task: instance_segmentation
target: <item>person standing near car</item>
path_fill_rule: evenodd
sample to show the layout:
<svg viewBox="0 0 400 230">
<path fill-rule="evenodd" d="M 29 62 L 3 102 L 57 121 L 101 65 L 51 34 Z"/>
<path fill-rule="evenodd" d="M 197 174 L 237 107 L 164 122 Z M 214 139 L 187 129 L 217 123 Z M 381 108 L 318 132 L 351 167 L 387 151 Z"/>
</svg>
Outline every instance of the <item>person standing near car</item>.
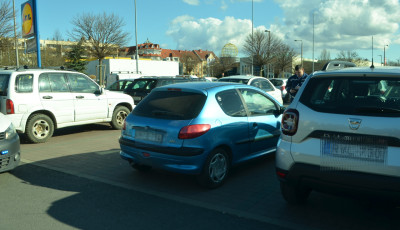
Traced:
<svg viewBox="0 0 400 230">
<path fill-rule="evenodd" d="M 301 86 L 308 76 L 304 71 L 304 69 L 302 65 L 296 65 L 295 68 L 295 74 L 290 77 L 289 78 L 287 82 L 286 88 L 288 92 L 289 92 L 291 97 L 290 102 L 291 102 L 297 93 Z"/>
</svg>

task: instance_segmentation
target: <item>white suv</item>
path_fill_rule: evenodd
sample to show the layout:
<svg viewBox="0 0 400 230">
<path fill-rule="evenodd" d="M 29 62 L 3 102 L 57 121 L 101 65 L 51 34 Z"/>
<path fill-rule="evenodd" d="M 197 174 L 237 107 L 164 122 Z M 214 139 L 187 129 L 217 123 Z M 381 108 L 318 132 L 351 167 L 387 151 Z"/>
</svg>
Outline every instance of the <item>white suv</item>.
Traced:
<svg viewBox="0 0 400 230">
<path fill-rule="evenodd" d="M 282 134 L 278 143 L 276 158 L 276 172 L 279 179 L 283 197 L 290 203 L 304 203 L 312 190 L 333 193 L 361 196 L 400 201 L 400 129 L 398 125 L 400 121 L 400 68 L 396 67 L 370 68 L 353 67 L 336 71 L 315 73 L 307 79 L 282 117 Z"/>
<path fill-rule="evenodd" d="M 65 127 L 92 123 L 105 122 L 110 122 L 113 128 L 117 129 L 121 129 L 125 118 L 135 106 L 130 96 L 105 90 L 83 73 L 61 70 L 39 69 L 28 69 L 16 70 L 0 70 L 0 111 L 11 119 L 13 124 L 17 131 L 25 133 L 29 140 L 34 143 L 45 142 L 52 136 L 55 129 Z"/>
</svg>

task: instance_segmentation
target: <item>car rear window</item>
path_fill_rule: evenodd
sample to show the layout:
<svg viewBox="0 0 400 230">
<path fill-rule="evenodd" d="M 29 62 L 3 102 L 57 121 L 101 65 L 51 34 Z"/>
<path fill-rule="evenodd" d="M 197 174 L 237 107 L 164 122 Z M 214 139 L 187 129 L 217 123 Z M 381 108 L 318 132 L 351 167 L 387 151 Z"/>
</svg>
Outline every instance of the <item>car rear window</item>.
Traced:
<svg viewBox="0 0 400 230">
<path fill-rule="evenodd" d="M 270 79 L 270 82 L 275 86 L 282 86 L 283 84 L 283 80 L 274 79 Z"/>
<path fill-rule="evenodd" d="M 230 78 L 226 79 L 222 78 L 217 81 L 226 82 L 232 82 L 236 83 L 247 84 L 249 81 L 249 79 L 244 79 L 234 78 L 228 79 Z"/>
<path fill-rule="evenodd" d="M 300 99 L 301 103 L 316 111 L 329 113 L 350 114 L 371 116 L 400 117 L 400 77 L 393 77 L 389 78 L 381 77 L 376 77 L 372 78 L 368 77 L 332 77 L 330 78 L 312 78 L 306 86 Z"/>
<path fill-rule="evenodd" d="M 0 74 L 0 95 L 2 96 L 6 96 L 8 87 L 8 84 L 10 76 L 9 74 Z"/>
<path fill-rule="evenodd" d="M 176 91 L 157 91 L 151 93 L 136 106 L 132 113 L 135 115 L 140 116 L 156 118 L 164 119 L 179 120 L 188 120 L 197 117 L 203 107 L 207 97 L 203 94 L 190 92 Z"/>
</svg>

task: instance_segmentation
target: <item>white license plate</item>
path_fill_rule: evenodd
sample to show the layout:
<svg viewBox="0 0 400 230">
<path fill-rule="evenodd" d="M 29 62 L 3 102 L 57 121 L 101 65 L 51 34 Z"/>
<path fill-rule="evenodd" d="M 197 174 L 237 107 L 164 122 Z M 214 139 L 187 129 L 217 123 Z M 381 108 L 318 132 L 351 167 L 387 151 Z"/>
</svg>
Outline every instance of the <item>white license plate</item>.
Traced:
<svg viewBox="0 0 400 230">
<path fill-rule="evenodd" d="M 132 133 L 135 139 L 140 140 L 148 141 L 152 142 L 156 142 L 158 143 L 162 142 L 163 137 L 162 133 L 156 132 L 158 131 L 150 130 L 134 130 L 134 132 Z"/>
<path fill-rule="evenodd" d="M 387 142 L 374 138 L 369 137 L 367 138 L 363 137 L 347 136 L 337 136 L 334 138 L 330 138 L 322 139 L 321 142 L 322 147 L 321 152 L 323 156 L 328 156 L 367 161 L 370 161 L 384 163 L 387 156 Z"/>
</svg>

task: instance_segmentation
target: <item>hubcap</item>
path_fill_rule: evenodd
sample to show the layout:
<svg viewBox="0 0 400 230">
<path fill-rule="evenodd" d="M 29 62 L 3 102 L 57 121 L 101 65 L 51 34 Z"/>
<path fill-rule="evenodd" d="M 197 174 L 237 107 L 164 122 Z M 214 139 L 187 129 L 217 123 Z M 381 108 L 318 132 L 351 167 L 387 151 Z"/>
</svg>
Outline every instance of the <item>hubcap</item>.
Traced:
<svg viewBox="0 0 400 230">
<path fill-rule="evenodd" d="M 216 153 L 211 160 L 209 168 L 209 173 L 210 177 L 213 182 L 217 183 L 221 182 L 224 178 L 226 174 L 227 170 L 227 161 L 224 155 L 220 153 Z"/>
<path fill-rule="evenodd" d="M 128 115 L 129 114 L 124 111 L 119 111 L 121 112 L 118 112 L 116 116 L 116 120 L 119 125 L 123 125 L 124 121 Z"/>
<path fill-rule="evenodd" d="M 35 137 L 39 139 L 42 139 L 47 137 L 50 131 L 50 127 L 48 123 L 44 120 L 39 120 L 35 122 L 32 128 L 32 132 Z"/>
</svg>

